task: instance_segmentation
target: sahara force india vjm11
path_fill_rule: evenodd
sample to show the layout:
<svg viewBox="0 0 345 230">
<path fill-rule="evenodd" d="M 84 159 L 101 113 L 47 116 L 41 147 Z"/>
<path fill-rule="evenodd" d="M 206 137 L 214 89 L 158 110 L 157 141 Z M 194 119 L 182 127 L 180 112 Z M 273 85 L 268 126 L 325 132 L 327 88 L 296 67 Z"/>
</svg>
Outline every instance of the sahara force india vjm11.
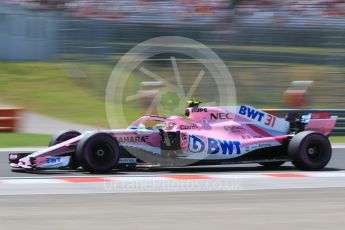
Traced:
<svg viewBox="0 0 345 230">
<path fill-rule="evenodd" d="M 316 113 L 308 114 L 288 113 L 284 119 L 246 105 L 223 107 L 202 107 L 197 103 L 190 103 L 185 112 L 185 117 L 179 116 L 164 117 L 151 115 L 146 115 L 138 119 L 126 129 L 100 130 L 81 133 L 74 131 L 66 131 L 54 135 L 48 147 L 33 153 L 9 153 L 9 162 L 12 170 L 22 170 L 26 171 L 49 169 L 75 169 L 80 167 L 85 170 L 94 173 L 105 173 L 115 169 L 121 169 L 147 165 L 160 167 L 175 166 L 206 165 L 240 163 L 257 163 L 266 167 L 277 167 L 286 162 L 290 162 L 300 170 L 319 170 L 325 167 L 331 158 L 332 150 L 328 137 L 335 125 L 336 117 L 332 117 L 326 113 Z"/>
</svg>

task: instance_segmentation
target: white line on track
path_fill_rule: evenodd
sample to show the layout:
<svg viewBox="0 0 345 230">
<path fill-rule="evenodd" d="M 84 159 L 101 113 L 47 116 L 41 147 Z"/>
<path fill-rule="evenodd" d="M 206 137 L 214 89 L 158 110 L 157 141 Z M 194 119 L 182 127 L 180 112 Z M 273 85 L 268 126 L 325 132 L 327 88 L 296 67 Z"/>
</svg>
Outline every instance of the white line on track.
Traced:
<svg viewBox="0 0 345 230">
<path fill-rule="evenodd" d="M 170 174 L 148 175 L 142 176 L 138 175 L 122 176 L 83 176 L 49 177 L 33 178 L 0 178 L 0 195 L 16 195 L 39 194 L 62 194 L 107 193 L 160 192 L 180 192 L 203 191 L 227 191 L 271 189 L 312 188 L 320 188 L 345 187 L 345 171 L 326 172 L 290 172 L 246 173 L 224 173 L 202 174 Z"/>
<path fill-rule="evenodd" d="M 156 173 L 141 175 L 137 174 L 133 175 L 100 175 L 68 175 L 50 176 L 50 175 L 30 177 L 26 176 L 16 177 L 0 177 L 0 181 L 4 180 L 21 179 L 25 180 L 30 179 L 38 181 L 42 179 L 49 179 L 72 178 L 120 178 L 124 179 L 133 178 L 152 178 L 167 177 L 182 176 L 186 175 L 191 176 L 206 176 L 218 178 L 240 178 L 238 177 L 253 178 L 258 176 L 260 177 L 263 175 L 267 176 L 268 175 L 291 174 L 301 174 L 305 175 L 309 177 L 330 177 L 345 176 L 345 170 L 341 170 L 337 171 L 328 172 L 330 171 L 313 172 L 293 171 L 282 171 L 254 172 L 232 173 L 172 173 Z"/>
<path fill-rule="evenodd" d="M 332 144 L 332 148 L 335 149 L 345 149 L 345 144 Z"/>
</svg>

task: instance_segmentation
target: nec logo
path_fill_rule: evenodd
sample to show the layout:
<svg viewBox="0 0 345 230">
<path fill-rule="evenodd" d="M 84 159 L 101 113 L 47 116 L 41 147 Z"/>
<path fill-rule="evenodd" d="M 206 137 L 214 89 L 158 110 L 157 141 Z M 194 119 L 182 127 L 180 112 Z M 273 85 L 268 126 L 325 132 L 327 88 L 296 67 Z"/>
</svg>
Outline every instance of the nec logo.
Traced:
<svg viewBox="0 0 345 230">
<path fill-rule="evenodd" d="M 233 118 L 233 114 L 229 113 L 211 113 L 210 117 L 212 121 L 213 120 L 232 120 Z"/>
<path fill-rule="evenodd" d="M 261 122 L 263 117 L 264 117 L 265 114 L 262 112 L 256 110 L 252 108 L 245 106 L 241 106 L 239 110 L 239 114 L 246 116 L 251 119 L 256 120 L 260 122 Z"/>
</svg>

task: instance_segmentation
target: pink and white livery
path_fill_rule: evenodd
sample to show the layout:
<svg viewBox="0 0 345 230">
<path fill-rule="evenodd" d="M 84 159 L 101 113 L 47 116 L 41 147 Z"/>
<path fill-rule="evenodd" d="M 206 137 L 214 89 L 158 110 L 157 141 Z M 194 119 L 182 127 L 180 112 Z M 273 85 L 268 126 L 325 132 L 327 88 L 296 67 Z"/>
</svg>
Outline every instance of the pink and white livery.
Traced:
<svg viewBox="0 0 345 230">
<path fill-rule="evenodd" d="M 290 113 L 284 118 L 280 118 L 273 115 L 246 105 L 225 107 L 201 107 L 198 102 L 190 102 L 184 117 L 178 116 L 165 117 L 150 115 L 142 116 L 126 129 L 89 131 L 82 134 L 76 131 L 67 131 L 59 133 L 53 136 L 48 148 L 32 153 L 14 153 L 9 155 L 10 167 L 14 170 L 30 170 L 62 168 L 76 169 L 81 166 L 84 170 L 95 173 L 104 173 L 114 169 L 119 169 L 141 165 L 154 165 L 158 167 L 236 163 L 258 163 L 266 167 L 276 167 L 281 165 L 285 162 L 290 161 L 298 168 L 304 170 L 319 170 L 326 166 L 331 157 L 332 151 L 328 137 L 335 125 L 336 118 L 324 113 L 303 115 Z"/>
</svg>

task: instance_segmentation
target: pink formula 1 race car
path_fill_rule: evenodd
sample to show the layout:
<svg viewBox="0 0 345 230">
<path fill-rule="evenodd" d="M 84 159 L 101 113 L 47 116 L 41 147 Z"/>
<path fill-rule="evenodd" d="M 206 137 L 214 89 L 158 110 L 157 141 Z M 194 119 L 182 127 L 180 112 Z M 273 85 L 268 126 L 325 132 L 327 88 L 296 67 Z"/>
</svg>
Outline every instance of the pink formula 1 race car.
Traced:
<svg viewBox="0 0 345 230">
<path fill-rule="evenodd" d="M 9 162 L 12 170 L 18 170 L 69 169 L 75 169 L 81 167 L 85 170 L 94 173 L 104 173 L 117 169 L 147 165 L 159 167 L 240 163 L 257 163 L 267 167 L 277 167 L 289 161 L 299 169 L 304 170 L 319 170 L 325 167 L 331 158 L 332 150 L 328 137 L 335 125 L 336 117 L 332 117 L 325 113 L 302 114 L 290 113 L 284 118 L 280 118 L 273 115 L 246 105 L 225 107 L 202 107 L 193 102 L 185 111 L 185 117 L 173 116 L 167 118 L 159 116 L 147 115 L 138 119 L 126 129 L 102 130 L 80 133 L 76 131 L 66 131 L 54 135 L 48 147 L 42 150 L 31 153 L 13 153 L 9 155 Z"/>
</svg>

